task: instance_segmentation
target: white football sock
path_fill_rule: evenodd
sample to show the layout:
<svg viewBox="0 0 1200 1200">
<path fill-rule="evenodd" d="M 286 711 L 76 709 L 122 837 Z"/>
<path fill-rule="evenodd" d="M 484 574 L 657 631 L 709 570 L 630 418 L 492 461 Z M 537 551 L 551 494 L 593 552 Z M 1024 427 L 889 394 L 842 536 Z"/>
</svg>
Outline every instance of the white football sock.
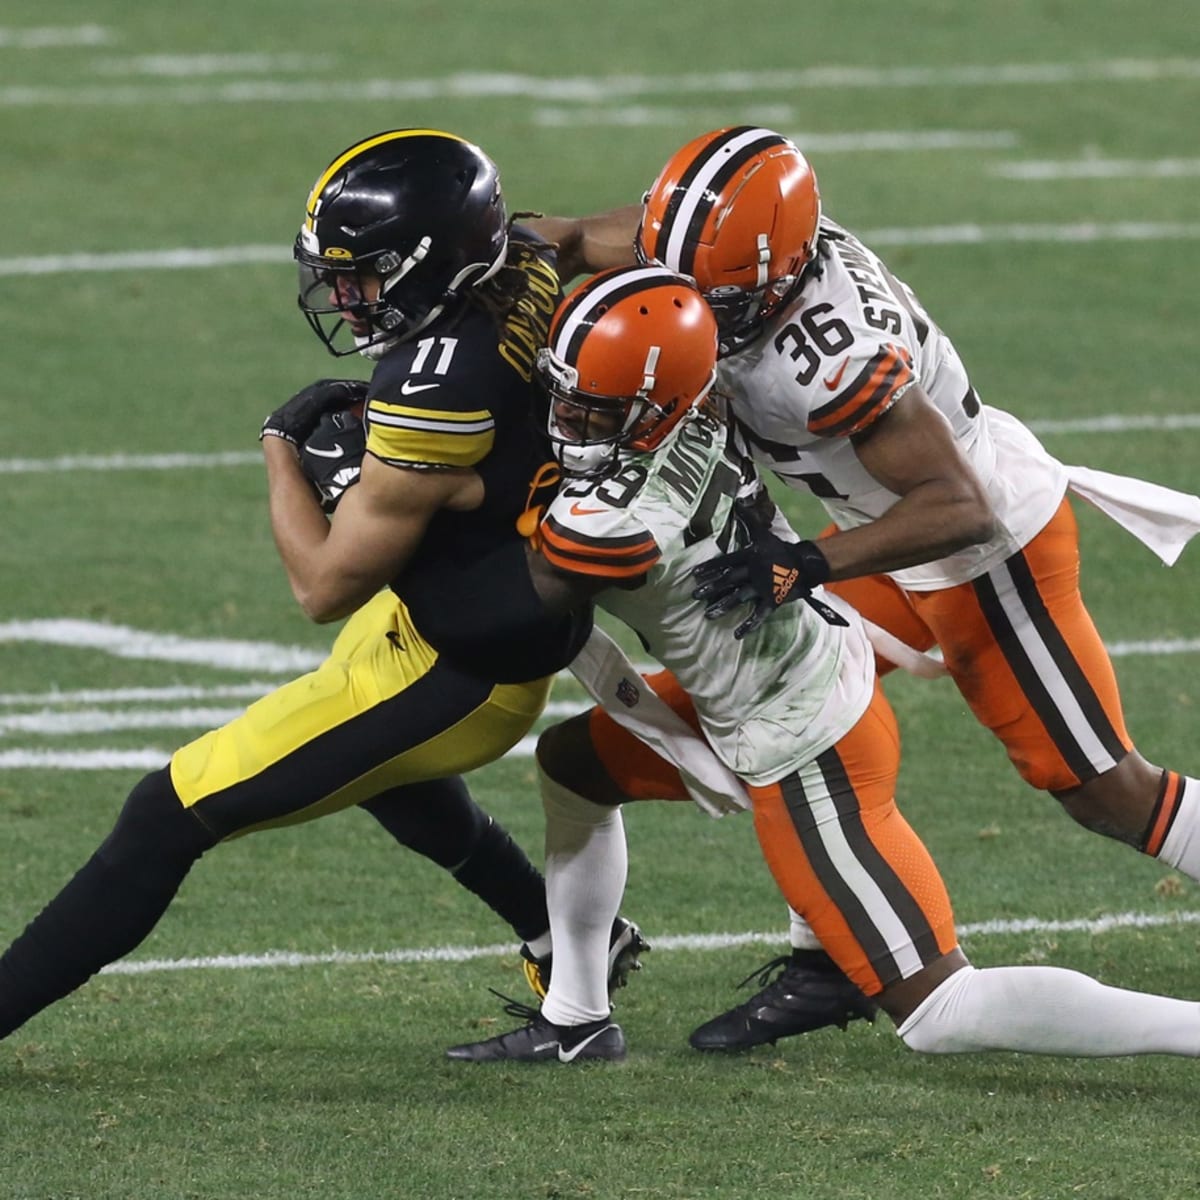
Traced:
<svg viewBox="0 0 1200 1200">
<path fill-rule="evenodd" d="M 613 921 L 617 916 L 626 880 L 628 861 L 621 808 L 595 804 L 538 772 L 546 820 L 545 839 L 545 878 L 553 947 L 551 985 L 542 1004 L 542 1014 L 555 1024 L 572 1025 L 602 1019 L 610 1013 L 607 983 L 609 943 Z"/>
<path fill-rule="evenodd" d="M 548 928 L 547 931 L 536 938 L 532 939 L 525 943 L 530 953 L 536 958 L 542 958 L 551 953 L 552 949 L 552 937 Z"/>
<path fill-rule="evenodd" d="M 1001 1050 L 1068 1056 L 1094 1057 L 1159 1053 L 1200 1057 L 1200 1003 L 1109 987 L 1079 972 L 1050 967 L 1005 967 L 982 969 L 967 966 L 951 976 L 936 988 L 896 1031 L 911 1049 L 929 1053 L 956 1053 Z"/>
<path fill-rule="evenodd" d="M 809 924 L 794 910 L 789 907 L 790 924 L 789 937 L 791 948 L 798 950 L 822 950 L 822 945 Z"/>
<path fill-rule="evenodd" d="M 1180 775 L 1181 791 L 1175 816 L 1170 829 L 1157 856 L 1158 861 L 1177 869 L 1195 880 L 1200 880 L 1200 781 Z"/>
</svg>

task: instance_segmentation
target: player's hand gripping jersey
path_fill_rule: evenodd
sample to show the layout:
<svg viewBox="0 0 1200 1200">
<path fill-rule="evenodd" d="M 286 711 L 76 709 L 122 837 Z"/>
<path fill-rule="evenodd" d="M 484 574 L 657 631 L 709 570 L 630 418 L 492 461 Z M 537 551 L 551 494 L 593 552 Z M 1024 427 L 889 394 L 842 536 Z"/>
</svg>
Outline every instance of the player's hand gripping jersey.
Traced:
<svg viewBox="0 0 1200 1200">
<path fill-rule="evenodd" d="M 1065 471 L 1017 419 L 981 403 L 950 340 L 929 317 L 911 290 L 856 238 L 824 217 L 820 225 L 820 254 L 797 299 L 770 318 L 761 337 L 718 363 L 718 385 L 732 397 L 733 410 L 756 460 L 792 486 L 817 495 L 839 528 L 852 528 L 882 516 L 899 498 L 872 478 L 857 459 L 851 438 L 867 429 L 917 383 L 949 423 L 961 447 L 984 484 L 998 520 L 997 537 L 939 560 L 892 573 L 904 587 L 922 591 L 965 582 L 1009 556 L 1045 526 L 1065 495 Z"/>
<path fill-rule="evenodd" d="M 651 453 L 621 452 L 617 471 L 603 479 L 568 481 L 552 504 L 542 524 L 542 553 L 558 571 L 611 582 L 596 602 L 637 632 L 650 653 L 671 670 L 694 703 L 706 736 L 723 763 L 750 783 L 773 781 L 830 747 L 854 725 L 870 701 L 873 683 L 872 655 L 858 620 L 847 630 L 830 626 L 804 603 L 779 608 L 753 637 L 736 642 L 730 633 L 741 615 L 706 621 L 703 606 L 692 599 L 691 568 L 732 547 L 737 532 L 732 509 L 747 466 L 730 442 L 731 430 L 708 406 L 690 412 L 659 449 Z"/>
</svg>

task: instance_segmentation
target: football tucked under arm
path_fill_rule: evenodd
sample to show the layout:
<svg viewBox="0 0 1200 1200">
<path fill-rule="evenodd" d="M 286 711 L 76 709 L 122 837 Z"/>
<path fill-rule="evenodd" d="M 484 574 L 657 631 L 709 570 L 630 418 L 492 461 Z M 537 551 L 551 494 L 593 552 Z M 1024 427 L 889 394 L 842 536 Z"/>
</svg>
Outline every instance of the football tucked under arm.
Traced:
<svg viewBox="0 0 1200 1200">
<path fill-rule="evenodd" d="M 361 418 L 362 404 L 350 409 L 327 413 L 322 416 L 315 429 L 299 448 L 299 459 L 302 471 L 317 492 L 323 510 L 331 515 L 347 489 L 358 481 L 366 446 L 366 428 Z"/>
</svg>

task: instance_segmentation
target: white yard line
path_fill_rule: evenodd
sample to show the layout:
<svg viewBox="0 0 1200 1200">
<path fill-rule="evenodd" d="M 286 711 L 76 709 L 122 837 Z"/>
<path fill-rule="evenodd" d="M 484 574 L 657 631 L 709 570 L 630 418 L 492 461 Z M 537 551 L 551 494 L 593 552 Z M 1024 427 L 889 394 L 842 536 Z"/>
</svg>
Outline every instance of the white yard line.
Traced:
<svg viewBox="0 0 1200 1200">
<path fill-rule="evenodd" d="M 252 245 L 219 248 L 180 248 L 160 250 L 105 253 L 72 253 L 57 255 L 0 259 L 0 276 L 27 276 L 107 272 L 121 270 L 173 270 L 232 266 L 239 267 L 254 263 L 285 263 L 291 259 L 290 248 L 274 244 Z"/>
<path fill-rule="evenodd" d="M 868 245 L 891 246 L 985 245 L 1018 242 L 1084 244 L 1131 241 L 1188 241 L 1200 239 L 1200 222 L 1129 222 L 1082 222 L 1051 224 L 1009 224 L 985 225 L 970 223 L 923 227 L 894 227 L 857 231 Z M 242 246 L 92 253 L 78 253 L 0 258 L 0 277 L 21 277 L 125 271 L 200 269 L 242 266 L 253 263 L 283 264 L 291 260 L 288 248 L 275 245 L 251 244 Z"/>
<path fill-rule="evenodd" d="M 72 455 L 49 458 L 18 458 L 0 459 L 0 474 L 59 473 L 193 469 L 258 466 L 262 463 L 261 452 L 254 450 L 201 453 L 183 453 L 140 455 Z M 1176 414 L 1115 414 L 1073 418 L 1028 419 L 1025 424 L 1038 435 L 1076 434 L 1085 433 L 1118 434 L 1134 431 L 1175 431 L 1200 429 L 1200 413 Z"/>
<path fill-rule="evenodd" d="M 1025 424 L 1036 434 L 1122 433 L 1136 431 L 1170 431 L 1200 428 L 1200 413 L 1178 414 L 1115 414 L 1078 418 L 1051 418 L 1026 420 Z"/>
<path fill-rule="evenodd" d="M 298 646 L 230 639 L 201 639 L 139 630 L 124 626 L 77 619 L 35 619 L 30 621 L 14 620 L 0 623 L 0 643 L 9 642 L 52 645 L 99 651 L 123 658 L 151 661 L 183 663 L 220 669 L 288 675 L 312 669 L 324 659 L 324 652 Z"/>
<path fill-rule="evenodd" d="M 1170 656 L 1180 654 L 1200 653 L 1200 639 L 1185 639 L 1183 640 L 1153 640 L 1107 643 L 1106 648 L 1110 656 L 1114 658 L 1148 656 Z"/>
<path fill-rule="evenodd" d="M 106 770 L 154 770 L 164 766 L 170 759 L 172 751 L 155 748 L 126 749 L 105 749 L 61 751 L 30 748 L 0 751 L 0 770 L 21 769 L 43 769 L 77 771 Z"/>
<path fill-rule="evenodd" d="M 1147 179 L 1192 178 L 1200 175 L 1200 159 L 1194 158 L 1187 159 L 1173 158 L 1154 160 L 1085 158 L 1073 160 L 1028 160 L 993 164 L 988 170 L 991 175 L 1002 178 L 1029 182 L 1089 179 Z"/>
<path fill-rule="evenodd" d="M 0 715 L 0 737 L 12 734 L 32 734 L 58 737 L 146 729 L 185 729 L 208 730 L 229 723 L 244 711 L 244 706 L 225 708 L 216 707 L 126 710 L 87 709 L 68 711 L 42 711 Z"/>
<path fill-rule="evenodd" d="M 70 47 L 107 45 L 116 40 L 110 30 L 94 24 L 87 24 L 78 26 L 33 27 L 29 28 L 0 27 L 0 50 L 7 49 L 30 50 Z"/>
<path fill-rule="evenodd" d="M 243 684 L 208 686 L 175 685 L 162 687 L 135 687 L 62 691 L 0 693 L 0 707 L 48 705 L 147 703 L 169 703 L 188 700 L 206 700 L 230 698 L 254 699 L 260 697 L 277 686 L 277 682 L 256 681 Z"/>
<path fill-rule="evenodd" d="M 98 75 L 122 77 L 143 76 L 173 78 L 191 78 L 218 75 L 263 75 L 275 72 L 312 73 L 337 69 L 337 59 L 330 55 L 280 54 L 256 52 L 243 52 L 227 54 L 162 54 L 109 57 L 94 60 L 88 64 L 88 69 Z"/>
<path fill-rule="evenodd" d="M 832 88 L 886 90 L 932 87 L 992 87 L 1143 83 L 1200 78 L 1200 60 L 1188 58 L 1108 60 L 1084 63 L 1019 63 L 966 66 L 914 66 L 886 68 L 835 66 L 788 69 L 671 74 L 545 77 L 524 74 L 463 72 L 424 79 L 379 78 L 358 80 L 288 82 L 248 79 L 222 83 L 159 87 L 131 85 L 104 86 L 18 85 L 0 88 L 0 107 L 146 105 L 233 103 L 310 103 L 315 101 L 394 102 L 457 99 L 534 100 L 548 103 L 609 104 L 625 97 L 702 95 L 709 96 Z"/>
<path fill-rule="evenodd" d="M 261 465 L 263 461 L 262 451 L 254 450 L 207 453 L 172 453 L 152 455 L 136 455 L 122 454 L 72 455 L 41 459 L 23 458 L 0 459 L 0 474 L 57 473 L 71 473 L 85 470 L 95 471 L 168 470 L 195 468 L 209 469 L 215 467 Z"/>
<path fill-rule="evenodd" d="M 382 963 L 398 965 L 435 962 L 457 963 L 481 959 L 515 957 L 516 945 L 495 944 L 475 947 L 447 945 L 434 947 L 380 951 L 307 953 L 280 951 L 173 959 L 122 960 L 104 967 L 101 974 L 134 975 L 190 970 L 235 970 Z M 1068 920 L 1046 920 L 1039 918 L 993 920 L 960 926 L 958 932 L 963 941 L 991 936 L 1077 932 L 1095 935 L 1122 929 L 1147 929 L 1200 924 L 1200 912 L 1185 911 L 1167 914 L 1127 912 L 1096 918 Z M 786 930 L 767 932 L 665 935 L 651 937 L 652 951 L 709 951 L 749 945 L 785 946 Z"/>
</svg>

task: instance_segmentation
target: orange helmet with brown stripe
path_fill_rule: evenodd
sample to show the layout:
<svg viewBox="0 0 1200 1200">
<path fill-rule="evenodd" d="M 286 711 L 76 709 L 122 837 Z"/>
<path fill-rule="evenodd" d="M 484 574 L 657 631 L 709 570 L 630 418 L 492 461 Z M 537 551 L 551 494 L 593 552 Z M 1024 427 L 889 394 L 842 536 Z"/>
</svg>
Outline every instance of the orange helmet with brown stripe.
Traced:
<svg viewBox="0 0 1200 1200">
<path fill-rule="evenodd" d="M 816 176 L 797 146 L 777 132 L 751 125 L 715 130 L 692 140 L 672 156 L 647 194 L 635 245 L 640 262 L 656 262 L 694 279 L 715 312 L 720 327 L 722 356 L 736 351 L 757 335 L 764 320 L 798 289 L 817 252 L 820 199 Z"/>
<path fill-rule="evenodd" d="M 547 346 L 539 352 L 538 373 L 550 396 L 548 431 L 558 459 L 566 474 L 588 477 L 606 473 L 615 464 L 619 450 L 651 451 L 657 448 L 690 410 L 707 395 L 715 379 L 717 328 L 715 319 L 692 280 L 658 266 L 616 268 L 591 277 L 564 299 L 553 317 Z"/>
</svg>

